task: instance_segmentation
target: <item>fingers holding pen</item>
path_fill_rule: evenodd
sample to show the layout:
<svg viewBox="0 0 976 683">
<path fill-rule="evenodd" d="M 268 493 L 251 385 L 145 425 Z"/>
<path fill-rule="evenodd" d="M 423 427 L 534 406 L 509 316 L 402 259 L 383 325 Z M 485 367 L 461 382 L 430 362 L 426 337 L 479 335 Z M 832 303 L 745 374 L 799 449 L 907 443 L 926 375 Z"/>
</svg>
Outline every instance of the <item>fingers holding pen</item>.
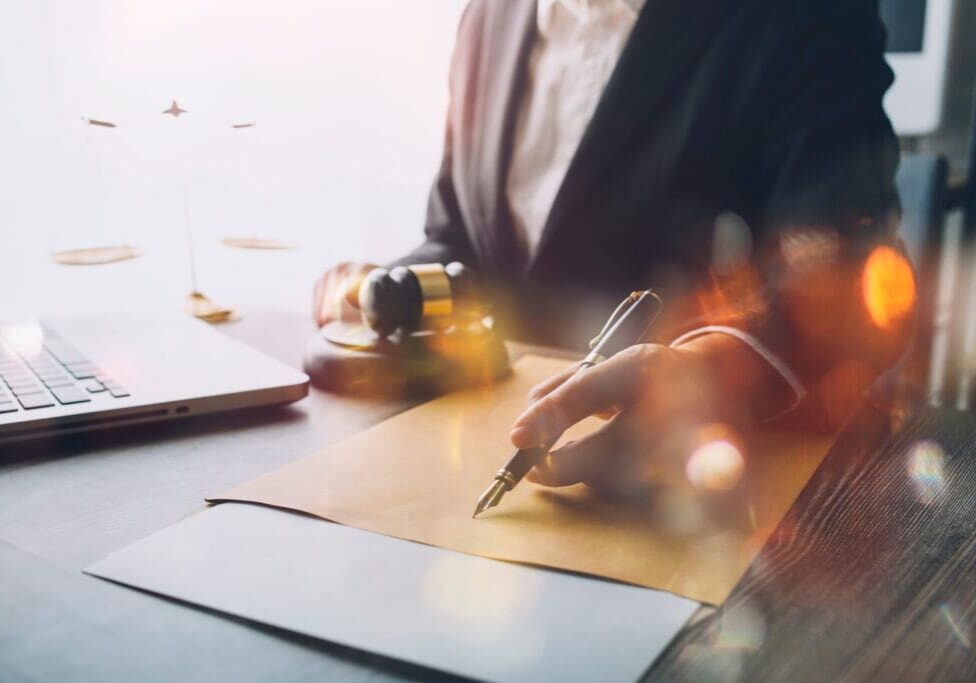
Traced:
<svg viewBox="0 0 976 683">
<path fill-rule="evenodd" d="M 579 361 L 572 364 L 559 373 L 537 384 L 530 389 L 527 398 L 530 404 L 540 400 L 549 394 L 563 384 L 575 374 L 581 367 Z"/>
<path fill-rule="evenodd" d="M 657 369 L 667 358 L 670 350 L 663 346 L 652 344 L 638 344 L 618 353 L 603 363 L 582 370 L 565 379 L 553 389 L 531 404 L 515 422 L 510 435 L 513 445 L 521 449 L 548 444 L 575 423 L 589 416 L 621 406 L 628 406 L 638 401 L 647 381 L 657 373 Z"/>
<path fill-rule="evenodd" d="M 548 454 L 544 461 L 536 466 L 526 477 L 531 481 L 548 487 L 561 487 L 583 482 L 592 482 L 602 477 L 603 473 L 609 469 L 618 469 L 618 462 L 629 449 L 632 443 L 633 417 L 626 413 L 621 413 L 612 418 L 600 429 L 578 440 L 570 442 Z"/>
<path fill-rule="evenodd" d="M 515 423 L 510 437 L 518 448 L 549 444 L 577 421 L 612 408 L 619 411 L 601 428 L 552 452 L 526 476 L 529 480 L 541 485 L 555 487 L 584 483 L 606 495 L 629 497 L 643 492 L 653 478 L 660 477 L 668 449 L 660 450 L 661 441 L 690 418 L 707 416 L 709 408 L 706 398 L 708 382 L 697 359 L 681 351 L 651 344 L 642 344 L 628 348 L 601 364 L 582 370 L 568 378 L 552 378 L 553 388 L 533 402 Z"/>
</svg>

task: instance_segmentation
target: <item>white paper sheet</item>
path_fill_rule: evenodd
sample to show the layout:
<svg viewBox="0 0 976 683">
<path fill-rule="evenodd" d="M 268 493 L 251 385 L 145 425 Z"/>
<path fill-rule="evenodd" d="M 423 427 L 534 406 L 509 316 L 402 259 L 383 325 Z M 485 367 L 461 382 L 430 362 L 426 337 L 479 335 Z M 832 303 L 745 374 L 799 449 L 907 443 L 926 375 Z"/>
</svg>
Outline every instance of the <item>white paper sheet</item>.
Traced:
<svg viewBox="0 0 976 683">
<path fill-rule="evenodd" d="M 305 516 L 244 504 L 224 504 L 189 518 L 108 556 L 86 570 L 91 574 L 281 628 L 465 676 L 498 681 L 631 681 L 643 673 L 698 606 L 695 602 L 668 593 L 581 576 L 485 559 L 370 533 Z"/>
</svg>

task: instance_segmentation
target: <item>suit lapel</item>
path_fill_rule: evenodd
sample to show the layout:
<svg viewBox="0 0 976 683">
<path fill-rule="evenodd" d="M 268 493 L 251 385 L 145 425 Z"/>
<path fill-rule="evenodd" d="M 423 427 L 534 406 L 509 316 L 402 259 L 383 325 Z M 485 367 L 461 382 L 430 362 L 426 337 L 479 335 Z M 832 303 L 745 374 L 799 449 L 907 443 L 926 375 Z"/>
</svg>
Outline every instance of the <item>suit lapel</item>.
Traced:
<svg viewBox="0 0 976 683">
<path fill-rule="evenodd" d="M 480 125 L 474 142 L 477 147 L 475 180 L 479 185 L 474 190 L 479 199 L 482 224 L 475 232 L 483 253 L 493 265 L 496 271 L 510 274 L 518 271 L 520 266 L 512 219 L 506 195 L 506 181 L 513 150 L 515 123 L 527 76 L 528 55 L 537 34 L 535 0 L 525 0 L 518 2 L 492 2 L 487 17 L 485 52 L 479 64 L 485 72 Z"/>
<path fill-rule="evenodd" d="M 603 176 L 606 168 L 634 134 L 639 125 L 648 120 L 655 110 L 665 105 L 670 94 L 702 55 L 724 16 L 737 4 L 737 0 L 648 0 L 639 16 L 571 162 L 555 199 L 536 251 L 536 261 L 579 203 L 586 197 L 591 186 Z"/>
</svg>

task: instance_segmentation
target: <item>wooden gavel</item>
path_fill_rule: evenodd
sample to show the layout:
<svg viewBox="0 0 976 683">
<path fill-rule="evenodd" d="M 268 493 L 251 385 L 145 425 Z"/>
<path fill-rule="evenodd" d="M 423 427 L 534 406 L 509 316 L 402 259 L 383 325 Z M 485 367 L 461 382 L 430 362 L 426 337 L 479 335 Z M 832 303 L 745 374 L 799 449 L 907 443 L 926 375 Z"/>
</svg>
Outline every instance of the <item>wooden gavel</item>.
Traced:
<svg viewBox="0 0 976 683">
<path fill-rule="evenodd" d="M 438 330 L 482 317 L 486 311 L 474 271 L 460 262 L 452 262 L 445 266 L 437 263 L 395 267 L 391 269 L 377 268 L 369 272 L 359 286 L 358 301 L 364 323 L 379 335 L 385 337 L 398 331 L 408 333 L 420 330 Z"/>
</svg>

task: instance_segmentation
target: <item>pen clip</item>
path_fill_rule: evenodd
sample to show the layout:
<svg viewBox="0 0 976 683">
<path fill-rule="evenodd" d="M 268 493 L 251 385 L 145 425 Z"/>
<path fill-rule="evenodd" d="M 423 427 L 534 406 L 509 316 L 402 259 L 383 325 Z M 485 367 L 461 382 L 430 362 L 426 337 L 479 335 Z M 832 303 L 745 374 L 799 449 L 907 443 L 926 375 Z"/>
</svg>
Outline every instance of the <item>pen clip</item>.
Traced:
<svg viewBox="0 0 976 683">
<path fill-rule="evenodd" d="M 643 291 L 633 291 L 618 304 L 600 331 L 589 343 L 589 348 L 594 350 L 607 333 L 624 313 L 628 306 L 636 302 L 645 292 Z"/>
</svg>

